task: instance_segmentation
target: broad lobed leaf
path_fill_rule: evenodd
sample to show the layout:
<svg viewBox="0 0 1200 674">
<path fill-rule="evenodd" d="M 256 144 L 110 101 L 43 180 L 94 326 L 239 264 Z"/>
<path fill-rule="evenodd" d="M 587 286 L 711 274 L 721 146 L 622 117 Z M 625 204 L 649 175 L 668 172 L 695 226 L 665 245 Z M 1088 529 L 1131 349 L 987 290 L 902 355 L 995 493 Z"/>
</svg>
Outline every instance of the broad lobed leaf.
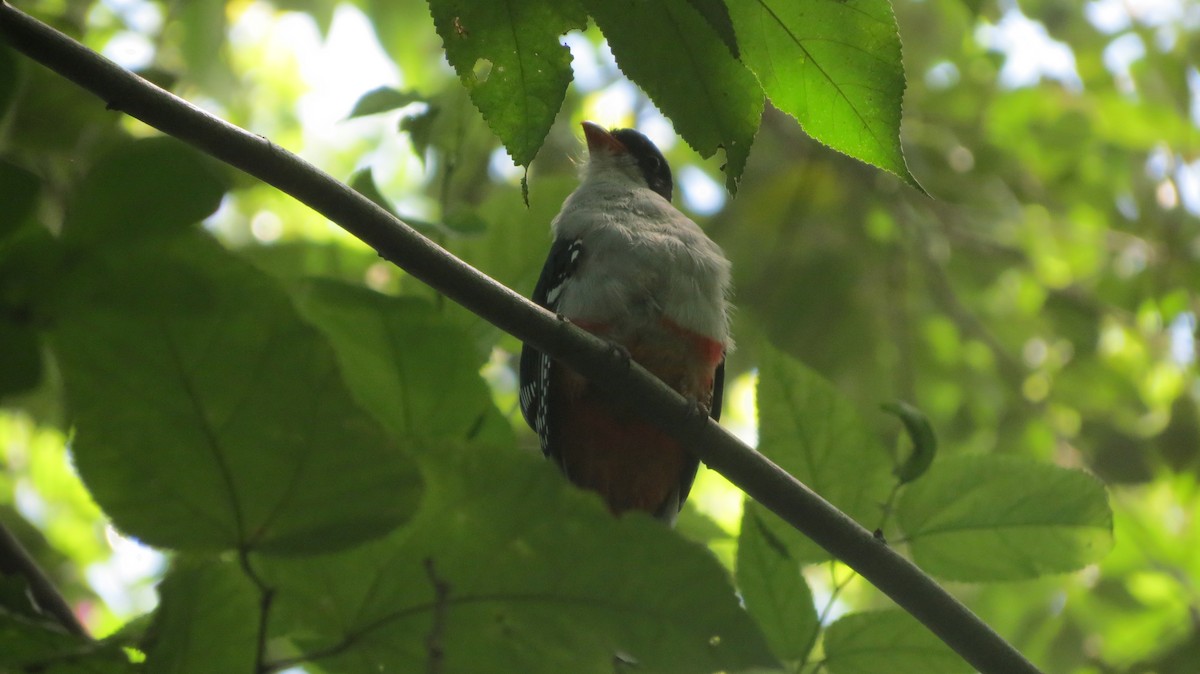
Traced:
<svg viewBox="0 0 1200 674">
<path fill-rule="evenodd" d="M 429 483 L 428 498 L 412 527 L 350 552 L 319 558 L 269 560 L 266 570 L 270 583 L 278 588 L 277 605 L 285 631 L 311 635 L 299 646 L 308 653 L 337 648 L 348 637 L 350 645 L 320 663 L 328 672 L 425 671 L 435 641 L 444 673 L 505 674 L 509 672 L 611 674 L 615 662 L 635 663 L 638 672 L 732 672 L 775 664 L 759 631 L 739 606 L 726 573 L 705 548 L 674 536 L 660 524 L 640 514 L 617 519 L 601 509 L 596 498 L 569 487 L 547 462 L 509 450 L 434 442 L 421 455 Z M 445 584 L 441 598 L 435 591 L 435 584 Z"/>
<path fill-rule="evenodd" d="M 906 535 L 916 562 L 927 572 L 946 579 L 966 581 L 1016 580 L 1075 570 L 1101 558 L 1112 546 L 1112 516 L 1104 487 L 1097 479 L 1084 473 L 1009 455 L 956 456 L 935 462 L 927 474 L 906 488 L 898 504 L 897 518 Z"/>
</svg>

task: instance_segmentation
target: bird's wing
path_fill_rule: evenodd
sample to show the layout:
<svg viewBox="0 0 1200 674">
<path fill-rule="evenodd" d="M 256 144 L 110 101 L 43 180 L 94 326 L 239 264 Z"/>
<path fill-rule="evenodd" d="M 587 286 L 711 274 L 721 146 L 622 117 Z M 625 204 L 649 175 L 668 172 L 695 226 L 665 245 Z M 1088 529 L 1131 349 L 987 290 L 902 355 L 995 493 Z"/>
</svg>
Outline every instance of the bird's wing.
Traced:
<svg viewBox="0 0 1200 674">
<path fill-rule="evenodd" d="M 522 413 L 528 425 L 539 435 L 543 451 L 548 453 L 550 432 L 547 423 L 548 389 L 554 360 L 526 343 L 522 350 L 519 366 L 519 402 Z M 534 289 L 532 301 L 552 312 L 556 312 L 562 289 L 573 273 L 583 250 L 581 242 L 577 239 L 558 239 L 553 244 Z"/>
</svg>

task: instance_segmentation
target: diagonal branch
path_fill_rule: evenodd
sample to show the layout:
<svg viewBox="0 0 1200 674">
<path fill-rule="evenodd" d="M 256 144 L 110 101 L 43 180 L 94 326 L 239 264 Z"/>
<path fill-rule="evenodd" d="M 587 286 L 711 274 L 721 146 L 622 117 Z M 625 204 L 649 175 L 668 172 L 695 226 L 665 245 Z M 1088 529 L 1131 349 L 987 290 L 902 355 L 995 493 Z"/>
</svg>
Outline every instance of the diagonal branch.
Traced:
<svg viewBox="0 0 1200 674">
<path fill-rule="evenodd" d="M 125 70 L 55 30 L 0 1 L 0 34 L 12 47 L 99 96 L 112 108 L 126 113 L 272 185 L 304 203 L 374 248 L 380 255 L 494 325 L 562 361 L 611 394 L 618 395 L 645 411 L 647 417 L 696 453 L 708 465 L 870 581 L 930 629 L 983 674 L 1035 674 L 1039 671 L 968 609 L 916 567 L 833 506 L 711 420 L 695 414 L 687 401 L 636 363 L 625 366 L 602 339 L 562 321 L 448 253 L 361 195 L 284 149 L 213 116 Z"/>
</svg>

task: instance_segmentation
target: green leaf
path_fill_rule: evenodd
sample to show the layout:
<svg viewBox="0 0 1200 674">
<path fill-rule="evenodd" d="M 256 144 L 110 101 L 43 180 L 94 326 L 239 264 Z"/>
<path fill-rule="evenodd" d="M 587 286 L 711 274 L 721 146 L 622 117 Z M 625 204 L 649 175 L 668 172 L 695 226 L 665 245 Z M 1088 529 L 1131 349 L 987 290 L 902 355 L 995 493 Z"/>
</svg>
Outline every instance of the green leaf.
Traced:
<svg viewBox="0 0 1200 674">
<path fill-rule="evenodd" d="M 727 7 L 724 0 L 688 0 L 689 4 L 701 15 L 726 46 L 734 58 L 740 58 L 740 54 L 736 39 L 734 27 Z"/>
<path fill-rule="evenodd" d="M 20 70 L 19 61 L 16 53 L 5 44 L 0 44 L 0 119 L 2 119 L 8 111 L 17 91 Z"/>
<path fill-rule="evenodd" d="M 413 91 L 401 91 L 388 87 L 379 87 L 364 94 L 355 104 L 349 116 L 351 118 L 372 115 L 397 109 L 413 103 L 425 100 L 421 95 Z"/>
<path fill-rule="evenodd" d="M 67 634 L 59 626 L 33 620 L 0 610 L 0 672 L 52 674 L 131 674 L 142 670 L 131 663 L 123 651 L 118 647 Z"/>
<path fill-rule="evenodd" d="M 369 166 L 353 173 L 348 183 L 350 187 L 392 215 L 399 217 L 390 201 L 380 192 L 374 180 L 372 170 Z"/>
<path fill-rule="evenodd" d="M 347 382 L 361 403 L 396 437 L 446 438 L 461 441 L 480 439 L 499 444 L 512 444 L 512 429 L 496 408 L 479 370 L 483 363 L 477 360 L 473 345 L 464 331 L 448 323 L 431 305 L 419 299 L 391 297 L 356 286 L 329 281 L 309 282 L 299 301 L 302 312 L 330 339 Z"/>
<path fill-rule="evenodd" d="M 200 82 L 215 88 L 234 85 L 229 66 L 226 35 L 227 25 L 225 0 L 194 0 L 179 8 L 177 26 L 180 50 L 187 64 L 188 77 L 193 81 Z"/>
<path fill-rule="evenodd" d="M 0 313 L 0 342 L 3 346 L 0 350 L 0 399 L 6 396 L 32 390 L 41 381 L 43 370 L 39 336 L 31 326 L 13 322 Z"/>
<path fill-rule="evenodd" d="M 98 502 L 118 527 L 150 544 L 183 550 L 211 551 L 235 548 L 285 553 L 331 550 L 382 535 L 410 517 L 422 492 L 416 468 L 371 416 L 357 406 L 343 383 L 330 345 L 301 319 L 275 281 L 233 257 L 207 236 L 195 234 L 112 251 L 107 259 L 82 266 L 71 281 L 77 288 L 74 307 L 58 320 L 52 338 L 65 381 L 66 399 L 76 432 L 72 446 L 78 470 Z"/>
<path fill-rule="evenodd" d="M 906 166 L 900 142 L 901 112 L 905 83 L 899 34 L 889 0 L 743 0 L 729 4 L 742 53 L 742 61 L 754 72 L 773 104 L 797 119 L 808 135 L 840 152 L 893 173 L 918 189 L 922 189 Z"/>
<path fill-rule="evenodd" d="M 1104 487 L 1089 474 L 1009 456 L 954 456 L 935 463 L 923 479 L 910 485 L 902 495 L 897 508 L 898 523 L 902 526 L 916 561 L 925 571 L 948 580 L 973 581 L 1016 580 L 1075 570 L 1104 556 L 1112 543 L 1112 517 Z"/>
<path fill-rule="evenodd" d="M 260 602 L 257 588 L 235 563 L 185 557 L 175 559 L 159 587 L 160 604 L 149 632 L 146 667 L 155 674 L 254 674 L 257 660 Z"/>
<path fill-rule="evenodd" d="M 704 157 L 711 157 L 720 147 L 725 149 L 726 188 L 734 193 L 745 166 L 763 110 L 764 99 L 761 87 L 744 65 L 734 57 L 704 16 L 687 0 L 663 0 L 656 2 L 643 2 L 639 0 L 588 0 L 589 12 L 603 32 L 622 71 L 645 91 L 689 145 Z"/>
<path fill-rule="evenodd" d="M 41 189 L 41 180 L 35 175 L 6 161 L 0 161 L 0 241 L 8 237 L 32 215 Z M 0 72 L 0 78 L 4 73 Z"/>
<path fill-rule="evenodd" d="M 870 431 L 870 426 L 858 413 L 853 404 L 839 394 L 829 383 L 807 367 L 763 343 L 757 396 L 760 425 L 759 450 L 792 475 L 867 528 L 874 528 L 882 514 L 880 506 L 889 492 L 891 461 L 884 449 Z M 808 539 L 757 505 L 752 505 L 779 537 L 787 543 L 792 555 L 803 563 L 828 559 L 828 555 Z"/>
<path fill-rule="evenodd" d="M 903 401 L 899 401 L 882 405 L 884 410 L 895 415 L 901 420 L 912 443 L 912 450 L 908 457 L 894 468 L 893 473 L 899 480 L 903 484 L 916 480 L 928 470 L 937 452 L 937 440 L 928 417 L 919 409 Z"/>
<path fill-rule="evenodd" d="M 539 673 L 608 674 L 623 670 L 620 661 L 638 663 L 630 672 L 696 674 L 776 665 L 760 632 L 738 604 L 726 573 L 707 549 L 681 539 L 657 522 L 639 514 L 616 519 L 604 510 L 596 496 L 574 489 L 545 461 L 511 450 L 460 447 L 444 442 L 421 455 L 429 482 L 428 500 L 411 528 L 350 552 L 319 558 L 270 560 L 265 572 L 277 592 L 279 616 L 288 629 L 312 635 L 300 648 L 309 653 L 344 645 L 344 649 L 320 663 L 329 670 L 350 674 L 381 671 L 426 672 L 432 651 L 441 654 L 440 671 L 479 674 Z"/>
<path fill-rule="evenodd" d="M 120 145 L 117 149 L 101 158 L 88 174 L 72 202 L 63 228 L 64 238 L 73 244 L 111 243 L 149 234 L 171 234 L 193 225 L 217 209 L 226 189 L 225 181 L 211 160 L 178 140 L 167 137 L 154 137 Z"/>
<path fill-rule="evenodd" d="M 586 17 L 575 2 L 560 2 L 553 0 L 496 0 L 489 2 L 469 2 L 465 0 L 429 0 L 430 8 L 449 61 L 470 93 L 471 99 L 518 165 L 528 166 L 541 146 L 560 108 L 572 76 L 570 50 L 558 40 L 565 32 L 586 27 Z"/>
<path fill-rule="evenodd" d="M 807 657 L 816 640 L 819 623 L 811 592 L 801 572 L 801 564 L 791 557 L 786 547 L 753 511 L 747 511 L 743 518 L 737 550 L 737 583 L 749 611 L 763 630 L 774 653 L 785 661 L 802 661 Z"/>
<path fill-rule="evenodd" d="M 847 614 L 829 626 L 824 636 L 825 665 L 831 674 L 877 674 L 884 671 L 890 674 L 969 674 L 974 669 L 909 614 L 898 610 Z"/>
</svg>

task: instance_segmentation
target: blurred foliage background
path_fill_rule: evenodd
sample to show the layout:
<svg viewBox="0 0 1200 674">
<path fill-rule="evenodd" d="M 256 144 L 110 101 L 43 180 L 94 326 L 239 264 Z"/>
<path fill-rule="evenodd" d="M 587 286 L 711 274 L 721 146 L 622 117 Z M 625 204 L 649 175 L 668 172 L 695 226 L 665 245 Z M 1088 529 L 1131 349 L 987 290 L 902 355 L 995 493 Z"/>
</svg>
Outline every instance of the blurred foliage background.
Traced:
<svg viewBox="0 0 1200 674">
<path fill-rule="evenodd" d="M 670 123 L 621 75 L 596 28 L 567 35 L 576 76 L 554 128 L 528 172 L 528 206 L 522 202 L 522 170 L 512 164 L 447 65 L 426 4 L 414 1 L 254 0 L 43 0 L 17 5 L 194 103 L 297 153 L 361 189 L 371 182 L 401 216 L 486 273 L 528 296 L 549 243 L 548 223 L 575 182 L 575 163 L 584 156 L 577 123 L 584 119 L 642 129 L 664 150 L 677 175 L 677 205 L 700 222 L 734 260 L 739 348 L 732 358 L 729 424 L 754 439 L 753 383 L 762 359 L 759 336 L 817 370 L 868 414 L 880 435 L 902 443 L 894 420 L 874 411 L 883 401 L 906 399 L 928 413 L 944 454 L 1016 454 L 1092 472 L 1110 486 L 1116 543 L 1110 556 L 1078 573 L 1015 583 L 954 589 L 1030 658 L 1052 672 L 1192 672 L 1200 656 L 1200 386 L 1195 365 L 1200 253 L 1200 6 L 1189 0 L 895 0 L 907 78 L 902 137 L 909 168 L 933 198 L 808 139 L 794 120 L 768 106 L 736 198 L 725 193 L 720 158 L 702 160 L 673 134 Z M 108 528 L 69 465 L 57 379 L 6 339 L 4 368 L 27 368 L 38 389 L 5 397 L 0 423 L 0 517 L 26 540 L 93 630 L 104 635 L 153 606 L 162 558 Z M 535 445 L 516 412 L 513 365 L 520 344 L 429 292 L 318 216 L 269 188 L 229 172 L 233 187 L 204 227 L 287 284 L 316 274 L 432 299 L 470 334 L 495 400 L 525 445 Z M 63 223 L 72 188 L 102 155 L 153 131 L 115 113 L 57 76 L 6 51 L 0 53 L 0 158 L 41 178 L 38 213 L 44 223 Z M 692 500 L 727 532 L 703 536 L 728 563 L 741 506 L 738 494 L 706 472 Z M 350 115 L 361 96 L 382 85 L 407 93 L 412 102 L 381 114 Z M 837 594 L 836 612 L 879 602 L 853 582 Z M 820 606 L 845 569 L 810 571 Z M 30 192 L 15 175 L 3 181 L 5 200 Z"/>
</svg>

